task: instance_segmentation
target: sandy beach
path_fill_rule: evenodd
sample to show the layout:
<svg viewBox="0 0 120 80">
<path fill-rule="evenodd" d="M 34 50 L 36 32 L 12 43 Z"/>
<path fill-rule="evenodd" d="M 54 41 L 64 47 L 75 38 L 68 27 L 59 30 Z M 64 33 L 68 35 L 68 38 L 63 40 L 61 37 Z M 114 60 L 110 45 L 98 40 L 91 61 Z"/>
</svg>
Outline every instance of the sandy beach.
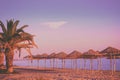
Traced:
<svg viewBox="0 0 120 80">
<path fill-rule="evenodd" d="M 61 69 L 45 68 L 47 69 L 43 68 L 41 68 L 37 69 L 39 68 L 29 67 L 14 67 L 14 68 L 16 72 L 17 73 L 11 74 L 0 74 L 0 80 L 119 80 L 120 78 L 120 71 L 117 71 L 112 74 L 112 72 L 107 70 L 103 71 L 93 70 L 94 71 L 86 70 L 75 70 L 65 69 Z"/>
</svg>

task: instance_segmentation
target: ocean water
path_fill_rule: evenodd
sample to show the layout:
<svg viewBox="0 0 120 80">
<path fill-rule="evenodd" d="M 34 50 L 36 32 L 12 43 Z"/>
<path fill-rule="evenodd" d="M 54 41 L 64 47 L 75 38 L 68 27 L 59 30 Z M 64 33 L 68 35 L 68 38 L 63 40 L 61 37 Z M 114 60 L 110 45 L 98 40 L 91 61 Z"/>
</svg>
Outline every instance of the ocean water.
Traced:
<svg viewBox="0 0 120 80">
<path fill-rule="evenodd" d="M 64 68 L 79 69 L 86 69 L 99 70 L 97 69 L 102 70 L 113 70 L 114 67 L 115 69 L 120 71 L 120 59 L 109 59 L 103 58 L 99 58 L 97 59 L 46 59 L 32 60 L 32 63 L 31 60 L 16 60 L 14 61 L 14 65 L 19 66 L 32 66 L 37 68 L 41 67 L 48 68 L 54 68 L 52 67 L 57 68 Z"/>
</svg>

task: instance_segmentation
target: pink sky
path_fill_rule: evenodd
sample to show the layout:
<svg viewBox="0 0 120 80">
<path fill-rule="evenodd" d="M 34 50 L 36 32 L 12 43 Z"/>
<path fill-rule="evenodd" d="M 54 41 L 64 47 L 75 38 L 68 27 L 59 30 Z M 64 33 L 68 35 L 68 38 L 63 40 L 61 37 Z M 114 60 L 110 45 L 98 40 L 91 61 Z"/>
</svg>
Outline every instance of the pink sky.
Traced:
<svg viewBox="0 0 120 80">
<path fill-rule="evenodd" d="M 120 30 L 120 5 L 120 0 L 18 0 L 1 0 L 0 7 L 1 10 L 0 14 L 0 19 L 5 22 L 8 19 L 14 18 L 16 21 L 16 19 L 20 20 L 20 25 L 28 24 L 30 26 L 25 30 L 36 35 L 35 40 L 37 44 L 39 47 L 39 49 L 32 49 L 32 53 L 35 54 L 49 53 L 49 54 L 53 52 L 58 52 L 63 51 L 69 53 L 74 50 L 78 50 L 82 52 L 89 50 L 87 49 L 101 50 L 109 46 L 111 46 L 120 49 L 120 36 L 119 38 Z M 26 54 L 23 55 L 27 55 L 26 52 L 22 52 Z"/>
</svg>

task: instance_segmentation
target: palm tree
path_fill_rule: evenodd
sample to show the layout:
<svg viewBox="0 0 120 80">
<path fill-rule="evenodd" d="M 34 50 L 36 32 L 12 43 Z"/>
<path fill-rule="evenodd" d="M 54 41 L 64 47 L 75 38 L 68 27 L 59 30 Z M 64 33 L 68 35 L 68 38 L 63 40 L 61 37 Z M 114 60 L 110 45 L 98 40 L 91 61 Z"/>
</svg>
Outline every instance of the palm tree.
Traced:
<svg viewBox="0 0 120 80">
<path fill-rule="evenodd" d="M 19 57 L 21 54 L 21 49 L 23 48 L 27 50 L 30 54 L 31 55 L 30 47 L 31 49 L 34 45 L 35 46 L 37 47 L 34 42 L 33 39 L 34 36 L 28 33 L 23 30 L 25 28 L 29 26 L 27 25 L 25 25 L 20 28 L 17 28 L 19 21 L 20 20 L 13 21 L 15 20 L 10 19 L 12 20 L 8 20 L 7 22 L 7 26 L 6 28 L 2 21 L 0 21 L 0 27 L 2 28 L 2 32 L 0 34 L 0 44 L 2 44 L 0 47 L 2 47 L 3 50 L 5 55 L 6 62 L 6 66 L 7 72 L 11 72 L 9 73 L 13 72 L 13 63 L 14 51 L 17 50 L 19 51 Z"/>
</svg>

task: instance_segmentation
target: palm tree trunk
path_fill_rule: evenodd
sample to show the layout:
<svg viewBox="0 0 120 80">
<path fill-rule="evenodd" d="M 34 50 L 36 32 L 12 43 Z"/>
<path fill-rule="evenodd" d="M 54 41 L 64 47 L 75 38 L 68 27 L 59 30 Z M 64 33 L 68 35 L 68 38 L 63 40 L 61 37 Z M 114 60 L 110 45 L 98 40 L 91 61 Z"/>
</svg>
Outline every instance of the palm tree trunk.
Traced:
<svg viewBox="0 0 120 80">
<path fill-rule="evenodd" d="M 13 71 L 13 63 L 14 51 L 12 50 L 8 50 L 6 54 L 5 52 L 6 62 L 6 68 L 8 73 L 12 73 Z"/>
<path fill-rule="evenodd" d="M 4 53 L 0 53 L 0 70 L 4 68 Z"/>
</svg>

